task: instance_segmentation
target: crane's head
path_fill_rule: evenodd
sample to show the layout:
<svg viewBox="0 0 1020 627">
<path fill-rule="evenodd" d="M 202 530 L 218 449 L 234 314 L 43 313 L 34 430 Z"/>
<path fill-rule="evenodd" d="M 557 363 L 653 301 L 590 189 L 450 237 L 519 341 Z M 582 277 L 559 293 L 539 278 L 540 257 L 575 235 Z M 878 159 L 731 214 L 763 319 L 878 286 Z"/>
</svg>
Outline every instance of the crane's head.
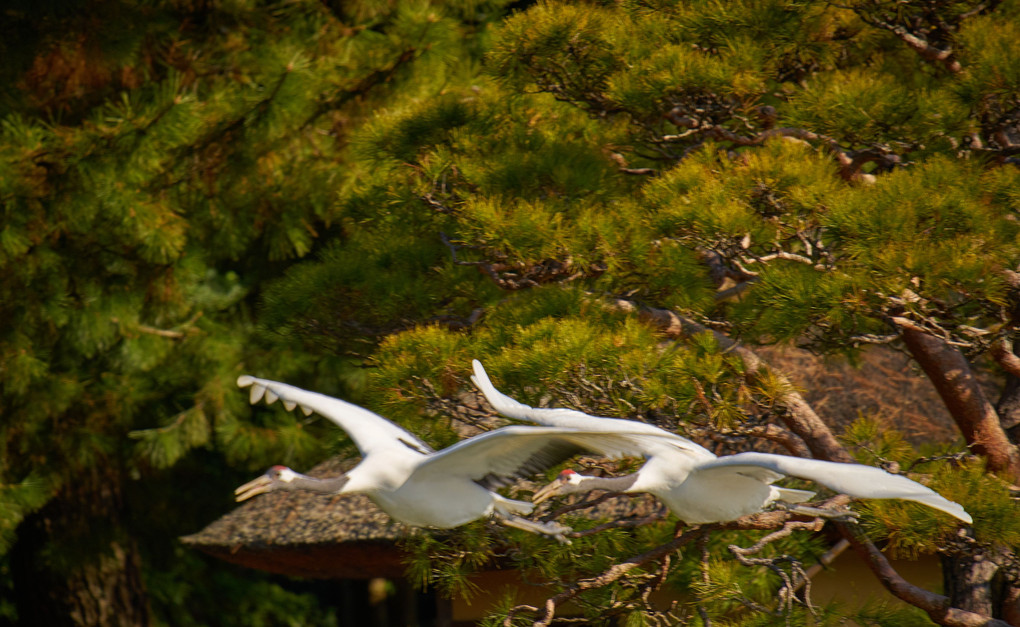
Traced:
<svg viewBox="0 0 1020 627">
<path fill-rule="evenodd" d="M 243 501 L 260 494 L 278 490 L 291 488 L 294 481 L 300 475 L 291 469 L 281 465 L 277 465 L 272 467 L 263 475 L 235 489 L 235 497 L 238 502 Z"/>
<path fill-rule="evenodd" d="M 532 502 L 536 504 L 555 496 L 566 494 L 579 491 L 581 482 L 584 476 L 570 469 L 564 469 L 553 482 L 535 492 L 532 498 Z"/>
</svg>

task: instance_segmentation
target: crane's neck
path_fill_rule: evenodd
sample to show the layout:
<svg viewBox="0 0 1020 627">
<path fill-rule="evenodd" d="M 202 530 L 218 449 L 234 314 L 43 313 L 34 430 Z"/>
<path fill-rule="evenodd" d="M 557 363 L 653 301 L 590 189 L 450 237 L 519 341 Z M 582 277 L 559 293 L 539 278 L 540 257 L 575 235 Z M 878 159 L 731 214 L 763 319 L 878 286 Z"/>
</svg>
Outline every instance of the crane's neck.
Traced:
<svg viewBox="0 0 1020 627">
<path fill-rule="evenodd" d="M 337 477 L 325 478 L 317 478 L 295 473 L 295 478 L 288 483 L 282 484 L 289 490 L 298 490 L 325 493 L 338 494 L 342 492 L 349 479 L 348 475 L 342 475 Z"/>
<path fill-rule="evenodd" d="M 627 492 L 636 482 L 639 476 L 637 473 L 616 477 L 581 476 L 581 480 L 571 484 L 577 487 L 575 491 L 603 490 L 613 492 Z"/>
</svg>

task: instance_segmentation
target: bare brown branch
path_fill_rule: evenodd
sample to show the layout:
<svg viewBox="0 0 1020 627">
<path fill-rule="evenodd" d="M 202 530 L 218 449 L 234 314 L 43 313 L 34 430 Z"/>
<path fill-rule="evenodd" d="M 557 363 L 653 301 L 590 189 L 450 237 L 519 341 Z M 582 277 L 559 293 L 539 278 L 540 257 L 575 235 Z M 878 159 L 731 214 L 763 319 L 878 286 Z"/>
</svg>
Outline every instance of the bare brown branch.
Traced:
<svg viewBox="0 0 1020 627">
<path fill-rule="evenodd" d="M 591 578 L 580 580 L 562 592 L 547 600 L 543 609 L 543 614 L 533 623 L 533 627 L 548 627 L 554 618 L 557 607 L 570 600 L 586 590 L 602 587 L 618 580 L 632 570 L 648 562 L 665 557 L 700 536 L 703 532 L 699 530 L 687 533 L 681 532 L 676 535 L 673 540 L 611 567 L 601 574 Z"/>
<path fill-rule="evenodd" d="M 126 326 L 128 330 L 140 333 L 159 336 L 170 339 L 182 339 L 200 332 L 194 325 L 198 319 L 204 314 L 200 311 L 195 313 L 189 320 L 177 327 L 181 330 L 173 329 L 163 329 L 139 323 L 134 325 Z M 111 321 L 118 325 L 122 323 L 118 317 L 112 317 Z"/>
<path fill-rule="evenodd" d="M 910 32 L 902 26 L 888 22 L 862 10 L 855 11 L 862 20 L 876 27 L 889 31 L 920 55 L 922 59 L 934 65 L 939 66 L 954 74 L 961 72 L 963 68 L 957 59 L 952 48 L 940 49 L 929 43 L 926 39 Z"/>
<path fill-rule="evenodd" d="M 752 546 L 744 548 L 729 544 L 728 549 L 740 563 L 746 566 L 764 566 L 779 576 L 783 583 L 777 593 L 780 610 L 788 610 L 796 600 L 795 592 L 802 587 L 805 587 L 805 602 L 810 608 L 810 585 L 808 575 L 799 561 L 792 557 L 784 555 L 772 558 L 758 558 L 750 556 L 760 553 L 765 546 L 790 535 L 796 530 L 820 531 L 825 522 L 820 519 L 809 521 L 788 521 L 783 524 L 782 528 L 765 536 Z M 782 563 L 789 564 L 790 572 L 783 569 Z"/>
<path fill-rule="evenodd" d="M 1008 341 L 1003 338 L 1001 338 L 990 346 L 990 353 L 994 360 L 1008 373 L 1016 377 L 1020 377 L 1020 357 L 1015 354 L 1012 347 Z"/>
<path fill-rule="evenodd" d="M 795 142 L 808 144 L 818 143 L 828 150 L 839 166 L 840 176 L 846 181 L 869 182 L 873 179 L 862 172 L 863 165 L 874 161 L 885 167 L 900 161 L 899 156 L 873 149 L 857 151 L 845 150 L 837 140 L 831 137 L 802 128 L 790 127 L 769 128 L 755 135 L 740 135 L 720 125 L 701 126 L 696 126 L 682 136 L 696 132 L 705 137 L 728 142 L 741 146 L 758 146 L 770 139 L 780 137 Z M 675 124 L 692 124 L 687 118 L 669 118 Z"/>
</svg>

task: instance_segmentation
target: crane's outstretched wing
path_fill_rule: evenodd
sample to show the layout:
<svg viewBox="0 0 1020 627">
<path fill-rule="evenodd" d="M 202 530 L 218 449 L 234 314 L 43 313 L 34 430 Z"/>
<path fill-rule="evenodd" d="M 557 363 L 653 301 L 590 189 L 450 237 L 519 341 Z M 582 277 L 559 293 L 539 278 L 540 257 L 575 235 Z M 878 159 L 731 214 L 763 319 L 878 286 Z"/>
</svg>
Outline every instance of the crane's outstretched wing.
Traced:
<svg viewBox="0 0 1020 627">
<path fill-rule="evenodd" d="M 564 427 L 590 431 L 640 433 L 669 439 L 672 447 L 715 457 L 708 450 L 683 437 L 650 424 L 624 419 L 592 416 L 579 411 L 563 408 L 535 408 L 519 402 L 498 391 L 491 382 L 481 363 L 477 360 L 472 360 L 474 374 L 471 379 L 497 412 L 507 417 L 549 426 Z M 642 454 L 649 455 L 654 454 L 652 450 L 647 450 Z M 654 438 L 649 443 L 657 442 Z"/>
<path fill-rule="evenodd" d="M 418 466 L 415 478 L 427 478 L 433 476 L 456 476 L 468 478 L 491 488 L 509 484 L 515 479 L 541 472 L 575 455 L 586 451 L 599 453 L 610 457 L 641 456 L 649 444 L 646 440 L 658 438 L 642 432 L 602 432 L 569 428 L 514 425 L 487 432 L 461 441 L 432 455 L 429 459 Z"/>
<path fill-rule="evenodd" d="M 856 498 L 899 499 L 914 501 L 947 513 L 967 523 L 971 523 L 972 519 L 962 506 L 943 497 L 933 490 L 902 475 L 895 475 L 875 467 L 859 464 L 830 462 L 819 460 L 763 453 L 748 452 L 722 457 L 700 465 L 695 472 L 698 476 L 704 473 L 732 473 L 760 478 L 768 483 L 775 479 L 770 473 L 796 477 L 816 482 L 833 490 Z"/>
<path fill-rule="evenodd" d="M 406 448 L 424 454 L 432 453 L 433 449 L 406 430 L 373 412 L 345 401 L 279 382 L 243 375 L 236 380 L 239 387 L 251 387 L 250 402 L 255 404 L 264 397 L 268 405 L 280 399 L 289 412 L 298 407 L 307 415 L 318 413 L 335 423 L 349 435 L 364 456 L 374 450 L 397 447 Z"/>
</svg>

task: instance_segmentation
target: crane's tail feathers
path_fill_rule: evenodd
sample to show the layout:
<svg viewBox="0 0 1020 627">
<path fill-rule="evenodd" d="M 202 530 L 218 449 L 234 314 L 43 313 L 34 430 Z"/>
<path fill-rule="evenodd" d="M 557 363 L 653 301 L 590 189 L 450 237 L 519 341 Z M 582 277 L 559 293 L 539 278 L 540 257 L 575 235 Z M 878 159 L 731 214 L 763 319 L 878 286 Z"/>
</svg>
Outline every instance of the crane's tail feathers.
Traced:
<svg viewBox="0 0 1020 627">
<path fill-rule="evenodd" d="M 812 491 L 784 488 L 773 486 L 774 490 L 778 493 L 776 500 L 782 501 L 788 503 L 800 503 L 808 501 L 814 497 L 816 493 Z"/>
<path fill-rule="evenodd" d="M 968 524 L 973 524 L 973 519 L 960 504 L 948 500 L 936 493 L 929 494 L 911 495 L 900 497 L 905 500 L 910 500 L 928 506 L 946 513 Z"/>
<path fill-rule="evenodd" d="M 930 488 L 903 475 L 892 474 L 880 468 L 854 463 L 841 463 L 763 453 L 748 452 L 719 458 L 703 465 L 703 471 L 735 472 L 746 473 L 749 469 L 762 468 L 781 474 L 814 481 L 836 492 L 863 499 L 897 499 L 914 501 L 944 512 L 968 524 L 972 523 L 972 517 L 958 504 L 946 499 Z"/>
</svg>

